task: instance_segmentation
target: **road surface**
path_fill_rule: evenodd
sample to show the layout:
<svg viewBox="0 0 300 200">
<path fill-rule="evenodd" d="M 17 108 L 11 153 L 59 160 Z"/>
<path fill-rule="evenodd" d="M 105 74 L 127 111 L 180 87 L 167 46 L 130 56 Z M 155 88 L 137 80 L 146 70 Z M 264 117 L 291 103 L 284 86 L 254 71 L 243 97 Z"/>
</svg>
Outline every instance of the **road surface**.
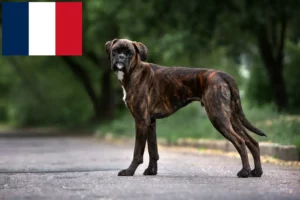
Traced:
<svg viewBox="0 0 300 200">
<path fill-rule="evenodd" d="M 101 142 L 92 138 L 84 137 L 62 137 L 50 138 L 45 137 L 41 138 L 0 138 L 0 200 L 13 199 L 73 199 L 140 199 L 144 200 L 151 199 L 157 200 L 162 199 L 216 199 L 220 200 L 225 199 L 261 199 L 300 199 L 300 169 L 293 167 L 283 167 L 271 164 L 264 164 L 264 173 L 262 178 L 250 178 L 242 179 L 236 177 L 236 173 L 241 169 L 241 164 L 239 159 L 226 156 L 202 153 L 176 151 L 168 148 L 160 148 L 160 155 L 158 176 L 143 176 L 142 173 L 147 166 L 148 156 L 146 151 L 144 162 L 138 169 L 134 177 L 118 177 L 117 174 L 119 170 L 127 167 L 131 159 L 133 146 L 129 144 L 112 144 Z"/>
</svg>

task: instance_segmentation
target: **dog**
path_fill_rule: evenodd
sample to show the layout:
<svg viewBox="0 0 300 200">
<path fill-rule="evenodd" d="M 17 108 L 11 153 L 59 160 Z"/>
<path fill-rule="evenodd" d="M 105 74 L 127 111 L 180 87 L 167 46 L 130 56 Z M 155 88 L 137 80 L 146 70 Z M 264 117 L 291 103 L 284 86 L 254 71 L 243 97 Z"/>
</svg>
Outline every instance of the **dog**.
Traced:
<svg viewBox="0 0 300 200">
<path fill-rule="evenodd" d="M 133 176 L 138 166 L 143 162 L 143 157 L 146 141 L 148 145 L 149 158 L 149 164 L 143 175 L 157 175 L 157 163 L 159 156 L 157 147 L 156 130 L 156 120 L 167 117 L 174 113 L 179 109 L 187 105 L 193 101 L 199 101 L 205 108 L 208 117 L 215 128 L 228 140 L 234 145 L 240 155 L 242 163 L 242 168 L 237 174 L 238 177 L 260 177 L 263 173 L 261 165 L 259 144 L 246 132 L 246 128 L 251 131 L 261 136 L 266 136 L 264 133 L 252 125 L 245 117 L 242 107 L 238 89 L 234 79 L 226 73 L 218 70 L 201 68 L 171 67 L 166 67 L 146 62 L 148 51 L 147 47 L 143 43 L 127 40 L 129 39 L 115 39 L 106 42 L 105 46 L 108 57 L 111 63 L 111 68 L 116 74 L 123 90 L 123 100 L 131 113 L 135 121 L 136 134 L 133 159 L 128 168 L 122 170 L 117 174 L 120 176 Z M 246 147 L 252 152 L 254 160 L 255 167 L 251 172 Z"/>
</svg>

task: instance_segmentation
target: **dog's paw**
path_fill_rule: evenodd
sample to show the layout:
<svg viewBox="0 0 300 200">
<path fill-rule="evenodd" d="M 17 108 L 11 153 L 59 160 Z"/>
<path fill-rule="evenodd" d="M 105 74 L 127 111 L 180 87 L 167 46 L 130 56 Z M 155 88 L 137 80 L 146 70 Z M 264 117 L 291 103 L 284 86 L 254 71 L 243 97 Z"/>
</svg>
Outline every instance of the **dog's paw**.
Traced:
<svg viewBox="0 0 300 200">
<path fill-rule="evenodd" d="M 251 169 L 246 169 L 244 168 L 240 170 L 237 174 L 238 177 L 241 178 L 246 178 L 250 176 Z"/>
<path fill-rule="evenodd" d="M 145 170 L 143 174 L 144 175 L 156 175 L 157 173 L 157 167 L 149 167 L 146 169 Z"/>
<path fill-rule="evenodd" d="M 256 169 L 256 168 L 250 172 L 250 176 L 253 177 L 261 177 L 263 173 L 262 169 L 260 168 Z"/>
<path fill-rule="evenodd" d="M 133 176 L 134 175 L 134 171 L 129 169 L 125 169 L 121 170 L 118 174 L 118 176 Z"/>
</svg>

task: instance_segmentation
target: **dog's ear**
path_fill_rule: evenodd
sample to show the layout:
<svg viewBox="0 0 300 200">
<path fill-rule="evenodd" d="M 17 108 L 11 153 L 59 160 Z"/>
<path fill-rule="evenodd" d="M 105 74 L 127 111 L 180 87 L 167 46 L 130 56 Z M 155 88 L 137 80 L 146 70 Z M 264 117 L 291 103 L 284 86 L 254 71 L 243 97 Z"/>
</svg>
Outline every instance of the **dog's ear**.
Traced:
<svg viewBox="0 0 300 200">
<path fill-rule="evenodd" d="M 110 54 L 111 48 L 113 45 L 118 39 L 116 38 L 110 41 L 107 41 L 105 44 L 106 53 L 108 54 L 108 59 L 110 59 Z"/>
<path fill-rule="evenodd" d="M 140 56 L 141 60 L 144 61 L 147 59 L 148 51 L 147 47 L 142 43 L 140 42 L 133 42 L 133 44 L 137 52 Z"/>
</svg>

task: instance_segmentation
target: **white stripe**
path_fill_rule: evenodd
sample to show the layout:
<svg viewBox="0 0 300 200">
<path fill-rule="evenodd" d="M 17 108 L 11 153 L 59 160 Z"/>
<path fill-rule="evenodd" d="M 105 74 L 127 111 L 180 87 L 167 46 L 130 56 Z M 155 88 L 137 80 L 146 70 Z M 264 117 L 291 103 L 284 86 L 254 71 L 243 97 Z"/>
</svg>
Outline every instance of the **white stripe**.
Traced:
<svg viewBox="0 0 300 200">
<path fill-rule="evenodd" d="M 127 106 L 126 99 L 126 91 L 124 87 L 122 85 L 123 93 L 123 100 L 126 106 Z"/>
<path fill-rule="evenodd" d="M 117 74 L 119 80 L 122 81 L 124 76 L 124 72 L 120 71 L 118 71 Z"/>
<path fill-rule="evenodd" d="M 29 5 L 29 55 L 55 55 L 55 2 L 30 2 Z"/>
</svg>

